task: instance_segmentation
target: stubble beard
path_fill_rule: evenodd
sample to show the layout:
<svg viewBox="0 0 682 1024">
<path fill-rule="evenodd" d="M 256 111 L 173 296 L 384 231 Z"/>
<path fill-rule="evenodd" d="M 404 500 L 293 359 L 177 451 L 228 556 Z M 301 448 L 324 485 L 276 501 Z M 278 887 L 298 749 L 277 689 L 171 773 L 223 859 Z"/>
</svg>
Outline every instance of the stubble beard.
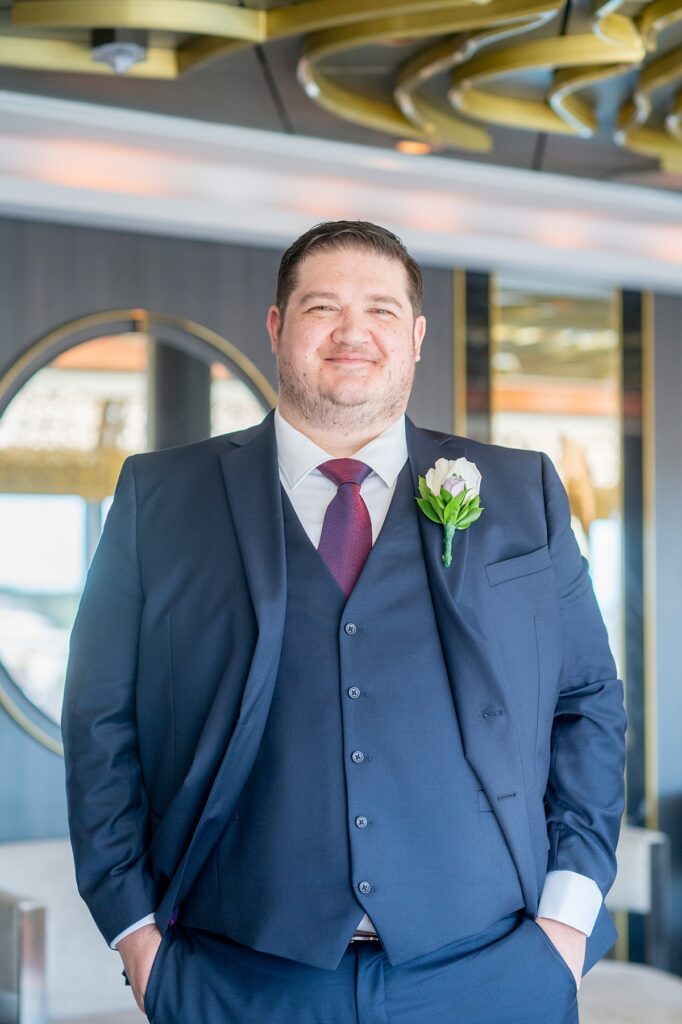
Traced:
<svg viewBox="0 0 682 1024">
<path fill-rule="evenodd" d="M 351 393 L 345 399 L 343 389 L 311 386 L 308 376 L 289 361 L 287 355 L 280 351 L 277 363 L 280 398 L 297 412 L 301 418 L 312 426 L 328 431 L 347 432 L 370 427 L 374 424 L 381 424 L 397 418 L 404 411 L 412 387 L 415 371 L 415 363 L 403 363 L 395 374 L 389 371 L 389 376 L 382 387 L 369 390 L 363 394 Z"/>
</svg>

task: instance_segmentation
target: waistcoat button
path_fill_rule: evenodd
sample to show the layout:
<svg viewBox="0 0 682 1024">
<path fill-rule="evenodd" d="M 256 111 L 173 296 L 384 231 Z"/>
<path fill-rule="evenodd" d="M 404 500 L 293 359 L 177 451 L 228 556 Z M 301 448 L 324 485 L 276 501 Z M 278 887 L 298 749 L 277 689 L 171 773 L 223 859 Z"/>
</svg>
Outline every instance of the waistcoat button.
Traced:
<svg viewBox="0 0 682 1024">
<path fill-rule="evenodd" d="M 344 629 L 345 633 L 350 636 L 355 635 L 357 631 L 357 627 L 355 623 L 350 622 L 345 624 Z"/>
<path fill-rule="evenodd" d="M 363 762 L 365 757 L 364 753 L 360 751 L 354 751 L 351 756 L 354 763 L 358 764 Z"/>
<path fill-rule="evenodd" d="M 357 699 L 360 695 L 361 692 L 359 688 L 355 686 L 353 686 L 348 689 L 348 696 L 352 699 Z"/>
<path fill-rule="evenodd" d="M 361 881 L 358 885 L 359 891 L 364 894 L 368 894 L 371 890 L 371 884 L 366 881 Z"/>
<path fill-rule="evenodd" d="M 363 829 L 368 825 L 368 819 L 363 816 L 359 816 L 355 818 L 355 823 L 357 827 Z"/>
</svg>

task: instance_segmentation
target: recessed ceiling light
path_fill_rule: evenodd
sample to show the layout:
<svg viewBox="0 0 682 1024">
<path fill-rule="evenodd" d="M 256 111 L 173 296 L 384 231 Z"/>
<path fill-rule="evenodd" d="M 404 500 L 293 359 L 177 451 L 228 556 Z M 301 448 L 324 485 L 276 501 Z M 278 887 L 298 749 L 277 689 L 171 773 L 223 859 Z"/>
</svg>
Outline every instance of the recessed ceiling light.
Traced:
<svg viewBox="0 0 682 1024">
<path fill-rule="evenodd" d="M 400 140 L 395 147 L 399 152 L 410 155 L 426 155 L 432 152 L 432 147 L 429 143 L 416 140 Z"/>
</svg>

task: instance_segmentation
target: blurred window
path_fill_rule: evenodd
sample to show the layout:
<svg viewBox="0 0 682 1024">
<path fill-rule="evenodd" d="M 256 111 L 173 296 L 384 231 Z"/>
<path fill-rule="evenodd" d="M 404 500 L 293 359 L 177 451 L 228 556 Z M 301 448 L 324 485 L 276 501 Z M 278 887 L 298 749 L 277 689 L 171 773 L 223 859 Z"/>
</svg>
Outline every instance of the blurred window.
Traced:
<svg viewBox="0 0 682 1024">
<path fill-rule="evenodd" d="M 616 659 L 622 664 L 623 636 L 621 548 L 622 541 L 621 450 L 621 353 L 617 295 L 610 291 L 569 288 L 557 284 L 537 285 L 500 274 L 493 286 L 491 334 L 491 440 L 496 444 L 545 451 L 553 461 L 569 494 L 573 527 L 584 555 L 589 558 L 594 586 Z"/>
</svg>

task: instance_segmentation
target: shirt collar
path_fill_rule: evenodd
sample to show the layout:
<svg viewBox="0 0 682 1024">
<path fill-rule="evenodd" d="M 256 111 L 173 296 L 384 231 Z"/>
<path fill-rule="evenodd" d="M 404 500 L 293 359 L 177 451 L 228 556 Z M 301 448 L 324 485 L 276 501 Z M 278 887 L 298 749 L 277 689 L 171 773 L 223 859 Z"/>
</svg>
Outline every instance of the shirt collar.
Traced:
<svg viewBox="0 0 682 1024">
<path fill-rule="evenodd" d="M 334 457 L 316 444 L 307 436 L 284 419 L 276 406 L 274 416 L 274 423 L 278 453 L 279 466 L 292 490 L 312 471 L 316 471 L 319 464 Z M 351 456 L 364 462 L 389 486 L 393 485 L 408 456 L 405 428 L 405 416 L 401 415 L 382 432 Z"/>
</svg>

